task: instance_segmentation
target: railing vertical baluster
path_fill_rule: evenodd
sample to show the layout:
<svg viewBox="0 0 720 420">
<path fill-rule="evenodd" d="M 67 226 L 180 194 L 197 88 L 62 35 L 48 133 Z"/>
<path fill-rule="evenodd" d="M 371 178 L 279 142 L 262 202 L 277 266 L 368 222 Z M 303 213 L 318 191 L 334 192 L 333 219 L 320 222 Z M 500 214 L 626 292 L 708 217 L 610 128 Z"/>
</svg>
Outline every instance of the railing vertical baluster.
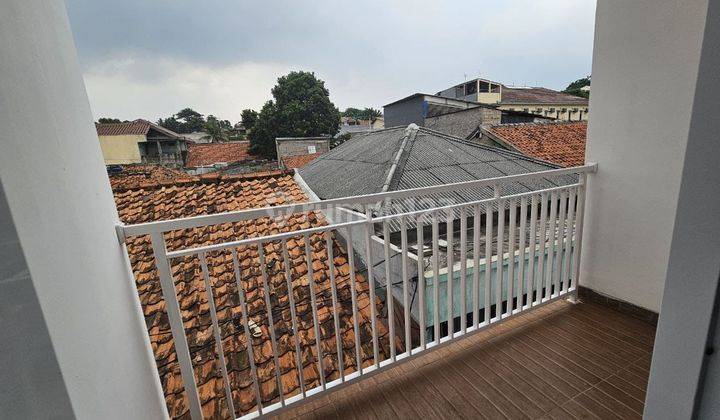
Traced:
<svg viewBox="0 0 720 420">
<path fill-rule="evenodd" d="M 310 293 L 311 305 L 313 320 L 313 329 L 314 329 L 316 345 L 318 370 L 320 382 L 323 390 L 326 388 L 322 349 L 322 339 L 320 336 L 319 320 L 317 310 L 317 303 L 314 276 L 313 261 L 312 247 L 310 243 L 310 236 L 307 233 L 303 235 L 305 246 L 305 252 L 307 268 L 307 276 Z"/>
<path fill-rule="evenodd" d="M 540 231 L 540 239 L 538 269 L 538 278 L 536 282 L 538 286 L 537 295 L 537 301 L 542 303 L 546 293 L 544 289 L 545 285 L 544 273 L 545 261 L 547 231 L 546 220 L 549 208 L 548 193 L 541 193 L 541 203 L 539 207 L 540 212 L 540 220 L 538 228 Z"/>
<path fill-rule="evenodd" d="M 356 368 L 358 373 L 362 374 L 362 363 L 361 348 L 359 326 L 359 313 L 357 301 L 356 279 L 356 275 L 352 231 L 352 227 L 347 227 L 347 245 L 348 259 L 350 268 L 349 272 L 350 276 L 351 299 L 354 335 L 355 339 L 355 346 Z"/>
<path fill-rule="evenodd" d="M 408 245 L 407 232 L 407 226 L 406 219 L 404 216 L 400 218 L 401 240 L 401 252 L 403 301 L 404 315 L 405 349 L 408 355 L 412 355 L 411 329 L 410 322 L 411 322 L 409 290 L 409 286 L 407 260 L 408 256 L 407 249 Z"/>
<path fill-rule="evenodd" d="M 527 299 L 529 308 L 535 305 L 535 296 L 534 296 L 536 287 L 535 274 L 535 260 L 537 244 L 537 225 L 538 196 L 533 193 L 531 201 L 530 230 L 528 243 L 530 247 L 529 252 L 528 283 L 529 290 Z"/>
<path fill-rule="evenodd" d="M 433 286 L 433 293 L 434 303 L 433 307 L 434 321 L 434 338 L 436 343 L 440 343 L 440 326 L 439 277 L 439 246 L 438 242 L 439 238 L 439 230 L 437 212 L 432 212 L 432 246 Z"/>
<path fill-rule="evenodd" d="M 258 243 L 258 249 L 259 259 L 263 284 L 263 292 L 268 320 L 268 325 L 271 341 L 271 346 L 273 354 L 273 360 L 275 368 L 276 379 L 280 397 L 281 405 L 285 406 L 284 394 L 278 355 L 278 347 L 270 296 L 272 291 L 271 285 L 268 280 L 266 259 L 263 243 Z"/>
<path fill-rule="evenodd" d="M 554 190 L 550 195 L 550 210 L 548 234 L 548 244 L 546 274 L 546 298 L 549 299 L 553 296 L 553 267 L 556 236 L 556 228 L 557 210 L 558 198 L 557 194 Z"/>
<path fill-rule="evenodd" d="M 517 305 L 519 310 L 524 309 L 523 296 L 527 287 L 527 284 L 525 280 L 525 265 L 526 233 L 527 211 L 527 199 L 524 195 L 520 201 L 520 220 L 519 241 L 518 245 L 519 253 L 518 282 L 517 295 Z"/>
<path fill-rule="evenodd" d="M 479 325 L 479 273 L 480 249 L 481 217 L 480 205 L 475 203 L 473 210 L 474 210 L 473 229 L 473 284 L 472 289 L 473 311 L 473 326 L 476 327 Z"/>
<path fill-rule="evenodd" d="M 294 296 L 294 292 L 289 254 L 287 246 L 287 241 L 283 239 L 281 244 L 283 256 L 283 263 L 285 271 L 286 286 L 289 304 L 295 351 L 295 359 L 298 372 L 298 379 L 302 395 L 305 397 L 306 393 L 303 366 L 301 356 L 301 351 L 299 333 L 299 329 L 297 323 L 296 309 Z M 239 271 L 237 275 L 239 276 Z"/>
<path fill-rule="evenodd" d="M 373 276 L 372 240 L 371 237 L 374 233 L 374 224 L 372 220 L 372 210 L 370 205 L 367 205 L 365 210 L 367 223 L 365 225 L 366 249 L 366 261 L 370 300 L 371 322 L 373 348 L 374 364 L 378 368 L 380 363 L 379 354 L 378 334 L 376 322 L 376 305 L 375 282 Z"/>
<path fill-rule="evenodd" d="M 578 188 L 578 201 L 576 213 L 576 241 L 577 243 L 574 250 L 573 267 L 573 272 L 572 285 L 574 288 L 574 297 L 576 300 L 579 290 L 579 284 L 580 264 L 584 216 L 584 208 L 586 189 L 587 177 L 587 173 L 582 173 L 580 176 L 580 185 Z"/>
<path fill-rule="evenodd" d="M 555 256 L 555 262 L 553 274 L 555 296 L 559 295 L 561 291 L 560 286 L 562 271 L 563 253 L 564 255 L 565 244 L 564 240 L 566 236 L 566 216 L 567 194 L 567 190 L 562 190 L 560 194 L 560 199 L 559 204 L 560 206 L 557 238 L 557 242 Z"/>
<path fill-rule="evenodd" d="M 249 329 L 249 321 L 248 310 L 245 291 L 242 283 L 236 249 L 231 250 L 233 262 L 234 270 L 242 316 L 242 322 L 246 339 L 246 346 L 251 373 L 258 409 L 258 414 L 263 415 L 263 408 L 254 355 L 252 335 Z"/>
<path fill-rule="evenodd" d="M 199 420 L 203 418 L 201 405 L 190 353 L 179 304 L 177 298 L 175 286 L 171 273 L 164 236 L 162 232 L 151 233 L 151 244 L 160 282 L 169 322 L 182 377 L 184 387 L 188 397 L 189 409 L 192 419 Z"/>
<path fill-rule="evenodd" d="M 426 350 L 426 321 L 425 317 L 426 313 L 425 293 L 426 287 L 424 257 L 424 224 L 423 215 L 421 214 L 416 217 L 416 227 L 418 254 L 418 258 L 417 263 L 418 271 L 416 288 L 418 293 L 419 318 L 420 328 L 420 346 L 422 350 Z"/>
<path fill-rule="evenodd" d="M 507 298 L 507 314 L 512 316 L 514 309 L 514 301 L 515 265 L 515 252 L 516 230 L 516 211 L 517 201 L 514 199 L 509 200 L 509 218 L 508 241 L 508 275 Z"/>
<path fill-rule="evenodd" d="M 492 271 L 492 265 L 493 215 L 492 203 L 487 203 L 485 209 L 486 222 L 485 227 L 485 273 L 484 314 L 484 322 L 489 325 L 491 318 L 491 297 Z"/>
<path fill-rule="evenodd" d="M 454 238 L 453 225 L 453 211 L 448 209 L 446 217 L 446 240 L 447 244 L 446 257 L 447 274 L 446 279 L 446 290 L 447 294 L 446 303 L 446 309 L 448 328 L 448 338 L 453 338 L 454 332 L 454 310 L 453 306 L 454 302 L 453 295 L 454 277 L 453 264 L 454 266 L 453 243 Z"/>
<path fill-rule="evenodd" d="M 576 189 L 572 188 L 570 192 L 568 203 L 567 230 L 565 235 L 566 241 L 562 277 L 562 291 L 567 292 L 569 287 L 570 269 L 570 262 L 572 258 L 573 246 L 573 240 L 575 225 L 575 215 L 576 193 Z"/>
<path fill-rule="evenodd" d="M 336 341 L 337 351 L 338 369 L 341 381 L 345 380 L 342 339 L 341 335 L 339 317 L 339 309 L 337 291 L 337 287 L 335 275 L 334 252 L 332 234 L 332 230 L 326 230 L 326 246 L 329 277 L 330 281 L 334 326 Z"/>
<path fill-rule="evenodd" d="M 502 304 L 503 300 L 504 266 L 504 239 L 505 211 L 505 200 L 501 198 L 498 202 L 498 227 L 496 253 L 497 253 L 496 288 L 496 317 L 498 321 L 503 318 L 503 313 Z"/>
<path fill-rule="evenodd" d="M 210 280 L 205 253 L 203 252 L 198 254 L 202 272 L 210 311 L 213 333 L 216 345 L 221 371 L 223 377 L 225 394 L 229 410 L 234 419 L 236 411 L 235 412 L 230 380 L 229 378 L 222 340 L 212 287 Z"/>
<path fill-rule="evenodd" d="M 390 238 L 389 225 L 387 221 L 383 221 L 383 237 L 384 247 L 385 269 L 386 299 L 387 318 L 388 326 L 388 331 L 390 350 L 390 358 L 393 362 L 396 360 L 395 339 L 394 305 L 393 288 L 393 283 L 391 266 L 390 245 L 391 245 Z"/>
<path fill-rule="evenodd" d="M 460 293 L 460 328 L 463 334 L 466 334 L 467 324 L 466 283 L 467 259 L 467 209 L 464 205 L 460 211 Z"/>
</svg>

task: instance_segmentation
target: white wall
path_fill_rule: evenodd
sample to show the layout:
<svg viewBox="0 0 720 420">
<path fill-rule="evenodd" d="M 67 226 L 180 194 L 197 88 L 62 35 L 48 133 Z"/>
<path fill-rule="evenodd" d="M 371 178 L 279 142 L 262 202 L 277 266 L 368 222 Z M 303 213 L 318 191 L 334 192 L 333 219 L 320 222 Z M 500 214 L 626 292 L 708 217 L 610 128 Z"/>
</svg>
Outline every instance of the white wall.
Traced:
<svg viewBox="0 0 720 420">
<path fill-rule="evenodd" d="M 581 284 L 600 292 L 654 311 L 659 311 L 662 297 L 695 88 L 707 4 L 707 0 L 599 0 L 597 7 L 595 41 L 592 75 L 593 85 L 590 106 L 593 115 L 589 122 L 586 160 L 599 163 L 598 172 L 589 179 L 582 259 Z"/>
<path fill-rule="evenodd" d="M 166 416 L 165 405 L 136 291 L 123 252 L 113 231 L 117 216 L 75 51 L 64 5 L 61 0 L 8 0 L 3 2 L 0 17 L 0 161 L 0 180 L 27 268 L 26 281 L 31 283 L 37 302 L 25 307 L 41 312 L 47 331 L 19 325 L 28 335 L 48 334 L 60 371 L 48 369 L 45 376 L 10 377 L 0 373 L 3 382 L 12 382 L 31 390 L 56 381 L 63 383 L 68 393 L 47 394 L 42 402 L 49 407 L 66 406 L 68 398 L 76 418 L 162 418 Z M 2 341 L 3 356 L 25 362 L 31 357 L 23 341 Z M 0 407 L 0 417 L 25 418 L 23 414 Z M 22 392 L 17 398 L 32 398 Z"/>
</svg>

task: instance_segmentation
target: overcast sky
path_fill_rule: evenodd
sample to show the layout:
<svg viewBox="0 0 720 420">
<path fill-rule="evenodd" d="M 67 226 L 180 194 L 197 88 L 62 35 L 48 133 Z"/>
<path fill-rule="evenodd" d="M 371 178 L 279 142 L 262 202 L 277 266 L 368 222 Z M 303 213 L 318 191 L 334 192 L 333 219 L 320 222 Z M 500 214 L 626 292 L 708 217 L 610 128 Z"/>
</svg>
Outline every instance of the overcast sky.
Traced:
<svg viewBox="0 0 720 420">
<path fill-rule="evenodd" d="M 325 81 L 332 100 L 341 110 L 349 106 L 381 108 L 385 104 L 416 92 L 434 93 L 464 80 L 480 76 L 508 84 L 543 86 L 561 90 L 570 82 L 591 73 L 595 0 L 574 0 L 360 1 L 324 1 L 139 0 L 66 0 L 68 11 L 94 116 L 155 119 L 171 115 L 186 106 L 236 122 L 243 108 L 259 109 L 271 97 L 270 90 L 278 77 L 292 70 L 309 70 Z"/>
</svg>

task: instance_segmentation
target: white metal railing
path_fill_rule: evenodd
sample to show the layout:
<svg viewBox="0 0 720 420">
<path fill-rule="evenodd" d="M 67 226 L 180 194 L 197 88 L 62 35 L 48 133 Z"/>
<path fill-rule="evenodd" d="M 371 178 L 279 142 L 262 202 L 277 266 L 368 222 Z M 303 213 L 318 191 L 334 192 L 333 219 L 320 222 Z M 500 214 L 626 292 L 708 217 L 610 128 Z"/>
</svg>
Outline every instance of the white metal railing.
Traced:
<svg viewBox="0 0 720 420">
<path fill-rule="evenodd" d="M 172 261 L 184 257 L 198 258 L 205 287 L 228 410 L 235 417 L 258 417 L 279 410 L 384 369 L 523 312 L 558 299 L 576 297 L 583 223 L 586 176 L 597 169 L 595 163 L 578 167 L 370 195 L 247 210 L 118 227 L 119 239 L 149 234 L 192 418 L 202 418 L 201 404 L 172 271 Z M 227 365 L 207 256 L 229 253 L 242 316 L 242 326 L 256 409 L 248 414 L 236 406 L 238 389 L 233 389 Z M 165 233 L 228 223 L 246 223 L 260 219 L 287 220 L 292 214 L 323 213 L 326 223 L 305 229 L 237 239 L 195 247 L 167 250 Z M 290 336 L 299 389 L 291 394 L 283 389 L 272 295 L 277 294 L 278 284 L 269 279 L 268 263 L 279 263 L 287 295 L 291 328 Z M 272 352 L 272 363 L 278 394 L 275 398 L 261 393 L 256 362 L 257 345 L 252 341 L 252 323 L 265 325 Z M 318 319 L 318 296 L 313 255 L 320 250 L 325 254 L 322 270 L 332 295 L 325 305 L 331 308 L 334 349 L 327 353 Z M 247 299 L 247 275 L 242 273 L 240 257 L 249 249 L 257 254 L 264 311 L 250 314 Z M 491 188 L 493 195 L 457 203 L 434 199 L 417 209 L 409 209 L 407 200 Z M 296 291 L 305 288 L 310 301 L 314 342 L 302 342 L 299 332 L 297 308 L 308 303 L 296 301 Z M 348 265 L 349 301 L 339 299 L 334 252 L 344 253 Z M 358 301 L 360 286 L 367 287 L 372 337 L 362 342 Z M 307 273 L 298 277 L 289 254 L 289 241 L 302 242 Z M 316 387 L 305 381 L 301 350 L 308 350 L 320 376 Z M 355 341 L 347 347 L 341 336 L 340 319 L 351 320 Z M 337 364 L 336 378 L 326 378 L 325 357 Z M 512 185 L 535 184 L 533 189 L 506 194 Z M 388 351 L 382 351 L 379 330 L 387 330 Z M 395 320 L 395 305 L 402 314 L 400 323 Z M 342 319 L 345 308 L 352 313 Z M 400 261 L 397 271 L 392 259 Z M 340 219 L 339 213 L 352 216 Z"/>
</svg>

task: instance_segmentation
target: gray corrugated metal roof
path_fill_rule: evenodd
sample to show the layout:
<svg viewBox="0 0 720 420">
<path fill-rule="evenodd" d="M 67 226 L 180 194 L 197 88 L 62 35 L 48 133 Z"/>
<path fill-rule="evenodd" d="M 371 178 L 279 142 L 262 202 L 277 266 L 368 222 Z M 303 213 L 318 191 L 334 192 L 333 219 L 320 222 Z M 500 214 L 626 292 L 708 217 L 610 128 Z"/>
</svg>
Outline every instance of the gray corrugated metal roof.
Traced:
<svg viewBox="0 0 720 420">
<path fill-rule="evenodd" d="M 375 131 L 357 136 L 318 158 L 310 164 L 299 170 L 300 174 L 310 188 L 322 199 L 328 199 L 381 192 L 404 138 L 408 137 L 402 156 L 390 184 L 390 191 L 468 181 L 555 169 L 554 165 L 503 149 L 473 143 L 425 128 L 412 125 L 406 128 L 402 127 Z M 395 213 L 405 210 L 429 208 L 444 204 L 473 201 L 493 197 L 492 188 L 475 188 L 419 198 L 393 201 L 393 207 L 382 211 Z M 505 186 L 503 193 L 520 193 L 551 186 L 574 182 L 575 177 L 567 176 L 549 180 L 517 183 Z M 394 231 L 399 230 L 399 223 L 392 222 L 390 227 Z M 410 135 L 415 130 L 415 136 Z"/>
</svg>

